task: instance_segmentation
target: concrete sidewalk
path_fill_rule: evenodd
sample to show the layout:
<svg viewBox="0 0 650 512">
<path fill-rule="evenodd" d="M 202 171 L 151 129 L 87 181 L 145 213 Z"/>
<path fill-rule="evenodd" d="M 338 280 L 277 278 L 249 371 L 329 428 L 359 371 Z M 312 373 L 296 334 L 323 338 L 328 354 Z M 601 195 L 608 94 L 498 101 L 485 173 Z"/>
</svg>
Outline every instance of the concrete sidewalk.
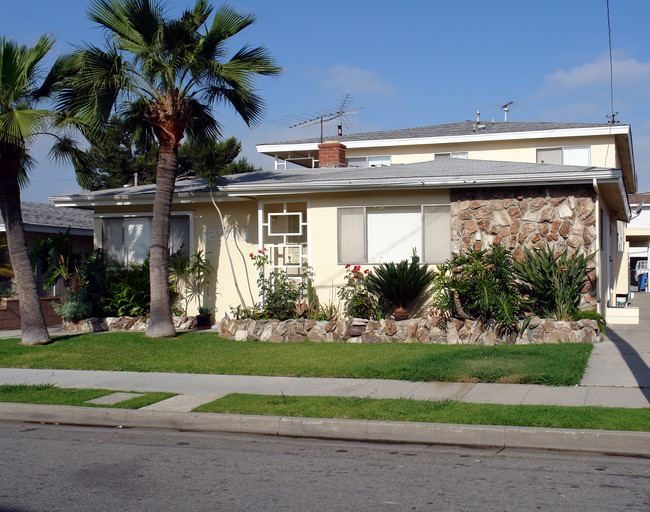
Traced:
<svg viewBox="0 0 650 512">
<path fill-rule="evenodd" d="M 555 387 L 527 384 L 497 384 L 442 382 L 413 382 L 379 379 L 352 379 L 312 378 L 156 373 L 6 368 L 0 368 L 0 383 L 11 384 L 50 384 L 66 388 L 100 388 L 121 391 L 133 391 L 144 392 L 159 391 L 177 393 L 183 395 L 149 406 L 151 410 L 188 412 L 199 405 L 231 393 L 297 396 L 333 396 L 375 398 L 407 398 L 417 400 L 443 400 L 447 399 L 475 403 L 578 406 L 592 406 L 638 408 L 650 407 L 650 401 L 642 389 L 630 387 L 597 386 Z"/>
</svg>

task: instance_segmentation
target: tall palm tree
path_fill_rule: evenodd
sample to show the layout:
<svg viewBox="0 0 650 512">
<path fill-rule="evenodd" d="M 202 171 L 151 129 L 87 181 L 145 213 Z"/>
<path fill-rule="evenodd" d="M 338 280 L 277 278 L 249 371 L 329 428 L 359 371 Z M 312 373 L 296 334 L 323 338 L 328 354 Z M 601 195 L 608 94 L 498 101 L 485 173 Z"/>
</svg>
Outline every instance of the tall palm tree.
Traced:
<svg viewBox="0 0 650 512">
<path fill-rule="evenodd" d="M 104 123 L 114 111 L 123 118 L 127 128 L 146 138 L 155 137 L 159 144 L 156 186 L 153 209 L 150 258 L 151 309 L 147 337 L 166 337 L 176 335 L 172 320 L 168 281 L 169 237 L 170 216 L 177 169 L 178 148 L 187 134 L 194 143 L 200 144 L 221 135 L 221 126 L 211 112 L 211 107 L 222 103 L 232 106 L 248 125 L 258 122 L 263 111 L 263 103 L 254 90 L 255 78 L 260 75 L 275 75 L 282 72 L 263 47 L 243 47 L 226 61 L 226 41 L 254 22 L 255 16 L 242 14 L 227 6 L 219 8 L 209 24 L 213 8 L 204 0 L 197 0 L 193 8 L 184 12 L 179 18 L 168 19 L 160 0 L 95 0 L 90 4 L 89 17 L 105 29 L 108 37 L 106 49 L 86 45 L 61 61 L 60 66 L 70 78 L 60 97 L 59 107 L 74 115 Z"/>
<path fill-rule="evenodd" d="M 26 183 L 28 169 L 32 161 L 28 153 L 29 144 L 36 134 L 40 133 L 46 125 L 49 111 L 33 108 L 32 96 L 35 91 L 39 65 L 55 41 L 47 36 L 41 36 L 33 47 L 21 46 L 3 36 L 0 42 L 0 208 L 6 228 L 7 245 L 19 299 L 22 328 L 22 343 L 31 345 L 48 343 L 49 337 L 37 292 L 35 278 L 29 257 L 22 217 L 20 198 L 20 185 Z"/>
<path fill-rule="evenodd" d="M 35 138 L 53 128 L 63 135 L 50 134 L 57 138 L 50 152 L 56 159 L 64 158 L 72 161 L 80 184 L 85 184 L 85 159 L 74 140 L 64 133 L 66 128 L 76 125 L 72 119 L 56 116 L 51 110 L 33 108 L 42 95 L 42 90 L 37 87 L 40 63 L 54 44 L 53 37 L 42 35 L 33 47 L 22 46 L 4 36 L 0 41 L 0 208 L 6 228 L 7 245 L 19 299 L 22 328 L 22 343 L 32 345 L 50 342 L 38 296 L 35 279 L 29 257 L 21 211 L 20 188 L 28 183 L 28 170 L 34 162 L 29 153 L 29 147 Z"/>
</svg>

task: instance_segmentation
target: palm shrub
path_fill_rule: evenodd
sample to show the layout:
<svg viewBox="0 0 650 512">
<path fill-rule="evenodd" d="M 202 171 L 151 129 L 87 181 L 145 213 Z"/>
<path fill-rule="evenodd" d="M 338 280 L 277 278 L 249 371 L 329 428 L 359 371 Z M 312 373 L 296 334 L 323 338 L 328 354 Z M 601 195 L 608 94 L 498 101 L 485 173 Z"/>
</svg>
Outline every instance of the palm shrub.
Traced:
<svg viewBox="0 0 650 512">
<path fill-rule="evenodd" d="M 578 311 L 581 297 L 581 292 L 586 279 L 586 269 L 590 260 L 594 257 L 595 253 L 586 255 L 576 252 L 570 256 L 566 247 L 562 253 L 556 255 L 554 248 L 548 245 L 533 251 L 526 248 L 524 261 L 514 261 L 514 269 L 518 278 L 525 283 L 525 293 L 530 298 L 530 302 L 527 306 L 531 311 L 540 316 L 549 318 L 554 317 L 560 320 L 571 320 Z"/>
<path fill-rule="evenodd" d="M 511 252 L 505 247 L 499 244 L 494 244 L 488 249 L 469 249 L 465 252 L 456 254 L 439 266 L 434 275 L 434 307 L 451 315 L 463 319 L 492 320 L 502 327 L 508 329 L 514 329 L 522 312 L 523 297 L 516 282 Z"/>
<path fill-rule="evenodd" d="M 149 313 L 150 303 L 149 268 L 149 259 L 145 259 L 142 264 L 133 263 L 126 265 L 116 265 L 106 270 L 106 296 L 101 298 L 101 303 L 104 313 L 109 316 L 145 316 Z"/>
<path fill-rule="evenodd" d="M 369 291 L 377 296 L 384 313 L 394 308 L 394 315 L 396 320 L 403 320 L 409 318 L 408 306 L 425 293 L 431 284 L 434 274 L 426 264 L 420 266 L 418 257 L 414 255 L 410 261 L 404 260 L 398 263 L 384 263 L 376 267 L 374 273 L 369 273 L 367 277 L 367 287 Z"/>
</svg>

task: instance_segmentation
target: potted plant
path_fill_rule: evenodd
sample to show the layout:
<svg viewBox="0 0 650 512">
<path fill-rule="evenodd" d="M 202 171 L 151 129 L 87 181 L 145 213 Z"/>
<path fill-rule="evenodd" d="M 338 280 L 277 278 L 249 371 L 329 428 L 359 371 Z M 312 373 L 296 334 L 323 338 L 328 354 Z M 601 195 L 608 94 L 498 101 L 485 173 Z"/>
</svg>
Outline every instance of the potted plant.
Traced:
<svg viewBox="0 0 650 512">
<path fill-rule="evenodd" d="M 197 326 L 210 326 L 211 316 L 211 309 L 203 305 L 203 300 L 210 295 L 211 282 L 207 277 L 214 272 L 213 266 L 206 257 L 208 253 L 204 254 L 203 250 L 196 250 L 189 258 L 179 252 L 172 256 L 170 263 L 170 276 L 175 292 L 179 294 L 178 304 L 187 313 L 189 302 L 196 300 L 198 308 Z"/>
<path fill-rule="evenodd" d="M 197 327 L 209 327 L 211 324 L 211 309 L 203 306 L 198 306 L 198 314 L 196 318 L 197 320 Z"/>
<path fill-rule="evenodd" d="M 410 262 L 404 260 L 399 263 L 385 263 L 376 267 L 374 273 L 369 273 L 367 279 L 367 289 L 379 297 L 381 306 L 386 312 L 393 308 L 395 320 L 404 320 L 409 318 L 408 306 L 426 292 L 433 280 L 433 273 L 426 264 L 420 266 L 418 257 L 414 254 Z"/>
</svg>

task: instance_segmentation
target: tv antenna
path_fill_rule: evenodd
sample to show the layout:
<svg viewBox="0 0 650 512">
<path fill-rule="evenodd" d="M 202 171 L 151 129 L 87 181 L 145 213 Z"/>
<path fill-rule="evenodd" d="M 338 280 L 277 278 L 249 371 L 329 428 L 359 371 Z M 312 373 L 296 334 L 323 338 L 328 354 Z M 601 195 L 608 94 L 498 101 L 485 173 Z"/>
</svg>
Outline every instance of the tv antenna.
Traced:
<svg viewBox="0 0 650 512">
<path fill-rule="evenodd" d="M 304 116 L 291 116 L 273 121 L 274 123 L 284 125 L 290 128 L 311 126 L 320 124 L 320 140 L 322 144 L 324 140 L 324 124 L 335 120 L 339 120 L 338 127 L 338 136 L 342 136 L 342 129 L 343 123 L 347 121 L 348 114 L 361 110 L 364 107 L 347 108 L 352 100 L 351 94 L 345 94 L 341 99 L 341 103 L 337 110 L 333 110 L 325 111 L 326 110 L 312 112 Z"/>
<path fill-rule="evenodd" d="M 511 101 L 504 104 L 499 107 L 500 108 L 504 110 L 504 122 L 507 122 L 508 118 L 509 107 L 514 104 L 514 101 Z"/>
</svg>

